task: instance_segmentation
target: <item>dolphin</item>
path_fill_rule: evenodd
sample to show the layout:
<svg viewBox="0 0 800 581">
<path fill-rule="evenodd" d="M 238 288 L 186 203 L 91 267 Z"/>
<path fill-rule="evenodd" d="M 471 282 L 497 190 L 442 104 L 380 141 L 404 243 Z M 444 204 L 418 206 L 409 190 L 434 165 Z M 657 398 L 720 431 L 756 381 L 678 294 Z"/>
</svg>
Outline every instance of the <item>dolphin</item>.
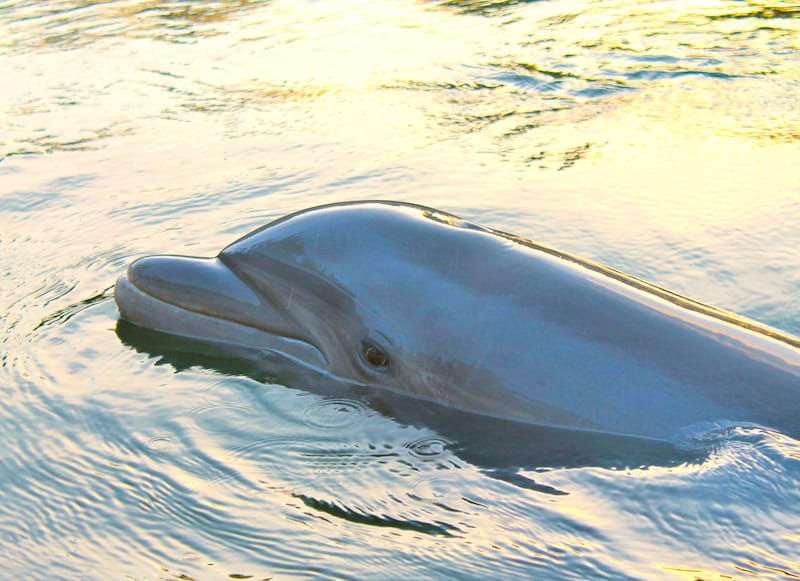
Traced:
<svg viewBox="0 0 800 581">
<path fill-rule="evenodd" d="M 331 204 L 301 211 L 276 220 L 240 238 L 211 259 L 168 255 L 139 258 L 115 284 L 115 298 L 122 318 L 136 326 L 184 338 L 220 354 L 249 359 L 267 367 L 307 370 L 346 384 L 411 398 L 435 409 L 456 410 L 477 417 L 586 433 L 671 441 L 691 429 L 758 425 L 800 439 L 800 338 L 694 300 L 600 264 L 497 230 L 480 226 L 443 211 L 409 203 L 368 201 Z"/>
</svg>

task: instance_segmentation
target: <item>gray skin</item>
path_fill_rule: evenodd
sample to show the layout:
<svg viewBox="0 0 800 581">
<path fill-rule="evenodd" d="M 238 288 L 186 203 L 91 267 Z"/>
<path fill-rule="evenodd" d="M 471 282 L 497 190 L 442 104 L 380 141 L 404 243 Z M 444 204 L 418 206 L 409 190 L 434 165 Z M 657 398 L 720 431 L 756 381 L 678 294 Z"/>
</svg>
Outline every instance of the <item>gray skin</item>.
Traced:
<svg viewBox="0 0 800 581">
<path fill-rule="evenodd" d="M 216 350 L 314 370 L 351 384 L 371 386 L 473 413 L 534 424 L 669 440 L 688 428 L 756 424 L 800 438 L 800 340 L 734 314 L 699 303 L 617 271 L 433 209 L 403 203 L 353 202 L 319 207 L 289 215 L 248 234 L 209 259 L 158 255 L 136 260 L 116 283 L 115 296 L 122 317 L 135 325 L 212 344 Z"/>
</svg>

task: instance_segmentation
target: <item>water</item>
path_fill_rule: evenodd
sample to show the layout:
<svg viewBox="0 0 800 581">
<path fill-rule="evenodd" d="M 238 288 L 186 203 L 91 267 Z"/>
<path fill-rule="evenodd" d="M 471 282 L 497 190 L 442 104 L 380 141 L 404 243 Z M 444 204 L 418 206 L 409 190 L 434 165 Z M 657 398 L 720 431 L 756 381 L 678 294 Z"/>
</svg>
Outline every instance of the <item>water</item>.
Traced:
<svg viewBox="0 0 800 581">
<path fill-rule="evenodd" d="M 84 2 L 80 1 L 0 3 L 0 251 L 2 326 L 0 393 L 0 564 L 4 576 L 53 579 L 428 578 L 788 579 L 800 575 L 800 442 L 776 432 L 740 429 L 708 435 L 708 457 L 660 467 L 533 466 L 522 474 L 540 486 L 532 489 L 492 476 L 429 426 L 405 426 L 356 399 L 257 380 L 203 361 L 183 364 L 120 339 L 110 287 L 132 258 L 151 253 L 209 254 L 271 218 L 320 203 L 363 198 L 396 199 L 431 205 L 598 261 L 799 335 L 800 322 L 800 5 L 792 2 L 637 2 L 631 1 L 451 2 Z"/>
</svg>

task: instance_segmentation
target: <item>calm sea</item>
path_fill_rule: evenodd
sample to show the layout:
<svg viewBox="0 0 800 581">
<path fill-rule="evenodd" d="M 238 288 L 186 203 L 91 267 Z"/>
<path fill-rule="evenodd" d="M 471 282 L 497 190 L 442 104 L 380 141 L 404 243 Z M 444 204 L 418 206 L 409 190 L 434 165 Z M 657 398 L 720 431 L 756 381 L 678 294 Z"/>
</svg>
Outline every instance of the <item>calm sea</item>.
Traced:
<svg viewBox="0 0 800 581">
<path fill-rule="evenodd" d="M 789 1 L 480 0 L 420 1 L 0 1 L 0 577 L 12 579 L 212 579 L 795 579 L 800 577 L 800 441 L 762 429 L 711 434 L 708 457 L 660 466 L 531 466 L 523 473 L 541 485 L 533 490 L 493 476 L 429 426 L 405 425 L 354 399 L 256 380 L 242 373 L 139 350 L 116 331 L 118 314 L 109 289 L 132 259 L 155 252 L 211 256 L 242 234 L 288 212 L 343 199 L 395 199 L 425 204 L 595 260 L 798 335 L 800 314 L 800 3 Z"/>
</svg>

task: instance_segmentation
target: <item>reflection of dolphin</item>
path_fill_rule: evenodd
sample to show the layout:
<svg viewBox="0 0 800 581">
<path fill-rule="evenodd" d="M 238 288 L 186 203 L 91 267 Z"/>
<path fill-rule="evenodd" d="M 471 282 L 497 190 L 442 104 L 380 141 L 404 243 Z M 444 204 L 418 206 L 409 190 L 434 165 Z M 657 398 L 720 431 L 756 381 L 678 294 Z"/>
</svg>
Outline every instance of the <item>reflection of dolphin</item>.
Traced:
<svg viewBox="0 0 800 581">
<path fill-rule="evenodd" d="M 284 217 L 238 240 L 213 259 L 161 256 L 138 259 L 118 281 L 114 292 L 122 317 L 136 325 L 212 344 L 216 350 L 270 365 L 313 370 L 358 386 L 372 386 L 468 413 L 526 423 L 667 440 L 684 427 L 702 422 L 756 423 L 800 436 L 800 340 L 751 321 L 683 297 L 611 269 L 507 234 L 478 226 L 437 210 L 400 203 L 362 202 L 324 206 Z"/>
<path fill-rule="evenodd" d="M 665 441 L 584 430 L 543 426 L 461 411 L 438 403 L 426 402 L 387 390 L 367 388 L 349 381 L 342 381 L 296 364 L 286 367 L 271 353 L 267 370 L 256 349 L 226 349 L 223 354 L 217 346 L 151 331 L 120 320 L 117 325 L 116 331 L 121 340 L 138 351 L 158 357 L 160 364 L 167 363 L 180 370 L 196 367 L 210 368 L 222 373 L 237 376 L 245 375 L 261 382 L 275 382 L 301 389 L 338 402 L 351 400 L 362 402 L 374 410 L 403 424 L 434 429 L 445 448 L 491 477 L 540 492 L 559 494 L 563 492 L 519 474 L 518 469 L 568 468 L 592 466 L 610 468 L 625 468 L 635 466 L 674 466 L 684 462 L 694 463 L 702 461 L 715 445 L 714 439 L 684 448 Z"/>
</svg>

